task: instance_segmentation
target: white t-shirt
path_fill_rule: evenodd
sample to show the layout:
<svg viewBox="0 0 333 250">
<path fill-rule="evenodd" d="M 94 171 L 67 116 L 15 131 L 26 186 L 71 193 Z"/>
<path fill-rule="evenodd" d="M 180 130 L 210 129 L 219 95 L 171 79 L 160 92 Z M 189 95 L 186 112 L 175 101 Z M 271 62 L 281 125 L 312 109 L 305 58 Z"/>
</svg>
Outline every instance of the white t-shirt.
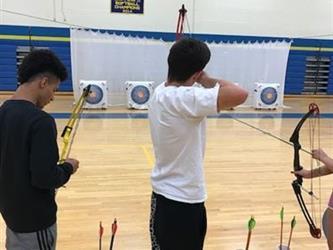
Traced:
<svg viewBox="0 0 333 250">
<path fill-rule="evenodd" d="M 190 203 L 197 203 L 205 201 L 207 196 L 206 192 L 203 165 L 205 145 L 206 116 L 217 114 L 217 103 L 218 93 L 220 85 L 216 84 L 214 88 L 204 88 L 192 86 L 166 86 L 163 82 L 155 90 L 149 105 L 149 118 L 151 134 L 155 156 L 155 165 L 152 171 L 151 179 L 153 191 L 175 201 Z"/>
</svg>

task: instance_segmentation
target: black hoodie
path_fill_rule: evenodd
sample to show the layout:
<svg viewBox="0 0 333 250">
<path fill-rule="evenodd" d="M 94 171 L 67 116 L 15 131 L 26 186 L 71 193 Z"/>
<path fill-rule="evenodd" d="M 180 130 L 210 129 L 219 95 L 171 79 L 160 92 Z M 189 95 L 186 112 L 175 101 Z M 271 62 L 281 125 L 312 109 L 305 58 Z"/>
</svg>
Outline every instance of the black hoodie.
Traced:
<svg viewBox="0 0 333 250">
<path fill-rule="evenodd" d="M 14 232 L 23 233 L 33 232 L 48 228 L 56 222 L 56 218 L 57 206 L 55 200 L 55 189 L 61 187 L 68 181 L 73 170 L 71 164 L 67 163 L 58 165 L 59 156 L 57 142 L 57 133 L 55 121 L 49 114 L 36 107 L 33 103 L 23 100 L 7 100 L 0 108 L 0 211 L 8 227 Z"/>
</svg>

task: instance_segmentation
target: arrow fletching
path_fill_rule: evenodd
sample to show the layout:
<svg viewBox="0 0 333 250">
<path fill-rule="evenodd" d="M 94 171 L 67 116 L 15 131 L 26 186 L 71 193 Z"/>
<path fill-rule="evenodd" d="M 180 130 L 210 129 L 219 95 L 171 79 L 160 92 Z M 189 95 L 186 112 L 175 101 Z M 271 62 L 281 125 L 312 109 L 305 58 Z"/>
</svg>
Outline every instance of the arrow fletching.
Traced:
<svg viewBox="0 0 333 250">
<path fill-rule="evenodd" d="M 116 235 L 115 234 L 117 230 L 117 221 L 115 217 L 113 224 L 112 225 L 112 235 Z"/>
<path fill-rule="evenodd" d="M 291 227 L 293 230 L 294 226 L 295 228 L 296 222 L 295 216 L 294 216 L 291 222 Z"/>
<path fill-rule="evenodd" d="M 282 206 L 280 213 L 280 220 L 283 221 L 284 217 L 284 206 Z"/>
<path fill-rule="evenodd" d="M 256 224 L 256 222 L 253 216 L 252 215 L 248 223 L 248 228 L 251 232 L 253 230 Z"/>
<path fill-rule="evenodd" d="M 102 223 L 100 220 L 99 229 L 99 236 L 102 237 L 104 230 L 103 225 L 102 227 Z"/>
</svg>

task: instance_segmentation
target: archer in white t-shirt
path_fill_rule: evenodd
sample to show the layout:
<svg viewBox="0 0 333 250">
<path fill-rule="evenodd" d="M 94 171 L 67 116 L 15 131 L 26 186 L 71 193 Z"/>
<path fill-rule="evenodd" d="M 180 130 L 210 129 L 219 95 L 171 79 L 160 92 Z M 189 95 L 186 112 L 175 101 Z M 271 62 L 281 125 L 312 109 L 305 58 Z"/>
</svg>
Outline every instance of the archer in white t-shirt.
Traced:
<svg viewBox="0 0 333 250">
<path fill-rule="evenodd" d="M 210 51 L 205 43 L 192 39 L 186 38 L 178 41 L 171 47 L 168 59 L 169 68 L 167 81 L 159 85 L 155 90 L 149 105 L 149 118 L 151 134 L 156 159 L 151 178 L 153 192 L 152 196 L 150 230 L 151 230 L 152 249 L 171 250 L 202 250 L 206 231 L 206 213 L 204 203 L 207 196 L 205 185 L 203 164 L 206 138 L 206 116 L 217 114 L 220 110 L 236 106 L 244 102 L 247 97 L 247 92 L 242 88 L 227 81 L 210 78 L 203 70 L 210 58 Z"/>
</svg>

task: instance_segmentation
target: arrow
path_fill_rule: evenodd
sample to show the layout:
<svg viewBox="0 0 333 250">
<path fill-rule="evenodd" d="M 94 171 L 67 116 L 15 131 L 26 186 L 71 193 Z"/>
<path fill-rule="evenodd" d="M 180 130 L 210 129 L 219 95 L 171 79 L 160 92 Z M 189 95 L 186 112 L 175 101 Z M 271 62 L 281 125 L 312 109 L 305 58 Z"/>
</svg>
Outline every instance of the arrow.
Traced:
<svg viewBox="0 0 333 250">
<path fill-rule="evenodd" d="M 103 225 L 102 227 L 102 223 L 100 220 L 99 229 L 99 250 L 103 249 L 102 248 L 102 238 L 104 230 Z"/>
<path fill-rule="evenodd" d="M 282 246 L 283 234 L 283 228 L 284 212 L 284 207 L 282 206 L 280 213 L 281 231 L 280 229 L 280 250 L 282 250 Z"/>
<path fill-rule="evenodd" d="M 296 221 L 295 216 L 294 216 L 291 222 L 291 226 L 289 238 L 288 245 L 288 249 L 290 249 L 291 240 L 292 236 L 293 230 L 296 224 Z"/>
<path fill-rule="evenodd" d="M 256 224 L 256 222 L 253 216 L 252 215 L 248 223 L 248 234 L 247 239 L 246 250 L 250 249 L 249 248 L 250 241 L 251 239 L 252 231 L 254 228 Z"/>
<path fill-rule="evenodd" d="M 110 245 L 110 250 L 114 249 L 113 248 L 113 245 L 115 236 L 117 229 L 117 219 L 115 218 L 113 223 L 112 226 L 112 233 Z"/>
</svg>

